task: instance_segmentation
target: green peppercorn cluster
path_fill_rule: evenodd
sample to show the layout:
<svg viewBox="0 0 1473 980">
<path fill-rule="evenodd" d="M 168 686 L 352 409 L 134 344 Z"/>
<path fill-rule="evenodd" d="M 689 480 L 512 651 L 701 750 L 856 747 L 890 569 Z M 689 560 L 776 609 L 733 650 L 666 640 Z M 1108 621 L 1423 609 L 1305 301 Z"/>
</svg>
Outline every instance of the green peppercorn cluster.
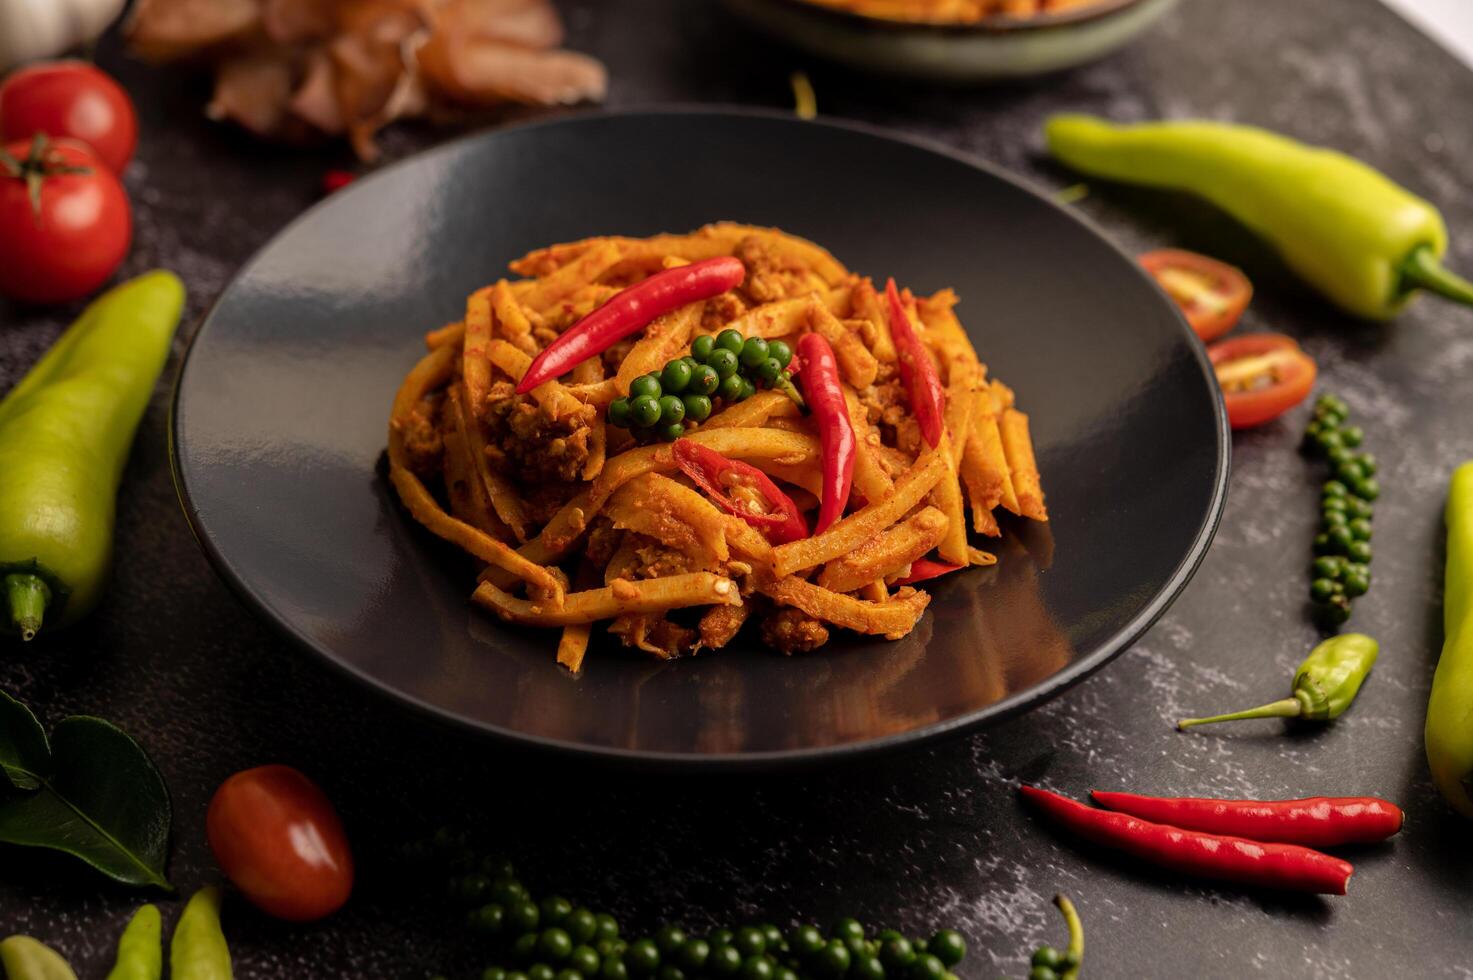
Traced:
<svg viewBox="0 0 1473 980">
<path fill-rule="evenodd" d="M 1031 958 L 1031 968 L 1027 980 L 1059 980 L 1062 975 L 1080 965 L 1079 957 L 1072 951 L 1060 949 L 1046 945 L 1036 949 Z"/>
<path fill-rule="evenodd" d="M 650 937 L 625 938 L 615 917 L 576 906 L 558 895 L 535 901 L 507 863 L 492 860 L 451 878 L 450 897 L 467 907 L 468 926 L 492 947 L 500 964 L 484 968 L 479 980 L 851 980 L 958 980 L 951 971 L 966 956 L 964 937 L 952 930 L 940 930 L 926 940 L 912 939 L 893 929 L 870 935 L 855 919 L 841 919 L 826 933 L 811 924 L 783 930 L 769 923 L 717 930 L 706 936 L 691 936 L 675 925 L 665 925 Z"/>
<path fill-rule="evenodd" d="M 1324 619 L 1335 626 L 1343 623 L 1350 617 L 1352 601 L 1368 591 L 1371 580 L 1373 502 L 1379 495 L 1376 460 L 1370 452 L 1356 451 L 1364 439 L 1360 427 L 1347 424 L 1348 408 L 1342 399 L 1327 393 L 1317 400 L 1313 417 L 1305 430 L 1305 449 L 1328 460 L 1334 476 L 1323 485 L 1321 499 L 1321 528 L 1315 539 L 1310 598 Z"/>
<path fill-rule="evenodd" d="M 767 341 L 759 337 L 746 338 L 736 329 L 726 329 L 716 336 L 700 336 L 692 344 L 690 354 L 668 361 L 661 371 L 642 376 L 631 382 L 629 396 L 616 399 L 609 406 L 607 417 L 610 424 L 631 429 L 638 435 L 672 441 L 682 435 L 688 422 L 703 422 L 713 411 L 713 398 L 730 405 L 752 396 L 759 387 L 782 387 L 791 392 L 791 376 L 786 370 L 792 359 L 792 349 L 782 340 Z"/>
</svg>

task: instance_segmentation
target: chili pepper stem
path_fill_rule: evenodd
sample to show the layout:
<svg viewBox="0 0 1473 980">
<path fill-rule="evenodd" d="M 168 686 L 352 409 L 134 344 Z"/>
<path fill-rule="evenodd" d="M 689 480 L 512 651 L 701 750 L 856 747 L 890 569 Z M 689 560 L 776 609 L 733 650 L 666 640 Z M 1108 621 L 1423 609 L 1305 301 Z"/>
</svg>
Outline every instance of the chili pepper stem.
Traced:
<svg viewBox="0 0 1473 980">
<path fill-rule="evenodd" d="M 1064 916 L 1068 930 L 1069 940 L 1066 951 L 1071 957 L 1074 965 L 1061 973 L 1061 980 L 1076 980 L 1079 974 L 1084 952 L 1084 934 L 1081 920 L 1073 903 L 1065 895 L 1059 894 L 1054 897 L 1054 902 Z"/>
<path fill-rule="evenodd" d="M 1178 731 L 1194 726 L 1229 721 L 1265 718 L 1289 718 L 1302 716 L 1305 705 L 1296 697 L 1290 697 L 1248 710 L 1202 718 L 1181 719 L 1177 724 Z"/>
<path fill-rule="evenodd" d="M 1404 283 L 1409 286 L 1422 288 L 1459 303 L 1473 306 L 1473 283 L 1443 266 L 1430 246 L 1423 245 L 1416 248 L 1408 256 L 1401 269 L 1401 275 Z"/>
<path fill-rule="evenodd" d="M 800 410 L 807 411 L 807 405 L 802 395 L 792 383 L 790 378 L 786 376 L 781 376 L 778 381 L 774 382 L 773 387 L 788 396 Z"/>
<path fill-rule="evenodd" d="M 28 641 L 33 639 L 42 626 L 45 611 L 51 599 L 51 591 L 43 579 L 32 573 L 12 573 L 5 577 L 4 582 L 7 606 L 12 624 L 19 630 L 23 640 Z"/>
</svg>

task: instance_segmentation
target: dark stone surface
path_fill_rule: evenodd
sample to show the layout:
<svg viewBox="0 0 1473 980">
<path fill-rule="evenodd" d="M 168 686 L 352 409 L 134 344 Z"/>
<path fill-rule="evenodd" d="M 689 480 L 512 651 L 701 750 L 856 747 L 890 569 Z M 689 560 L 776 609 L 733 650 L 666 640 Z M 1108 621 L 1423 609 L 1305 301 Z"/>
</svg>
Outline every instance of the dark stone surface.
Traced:
<svg viewBox="0 0 1473 980">
<path fill-rule="evenodd" d="M 1018 976 L 1033 945 L 1063 937 L 1047 898 L 1060 889 L 1076 898 L 1089 931 L 1089 976 L 1465 976 L 1473 961 L 1465 904 L 1473 857 L 1468 830 L 1440 803 L 1425 772 L 1420 733 L 1431 668 L 1440 644 L 1440 508 L 1450 467 L 1473 454 L 1473 313 L 1426 300 L 1388 329 L 1347 323 L 1292 284 L 1260 248 L 1205 208 L 1148 194 L 1097 190 L 1079 206 L 1130 246 L 1193 245 L 1244 265 L 1260 289 L 1247 325 L 1294 333 L 1319 360 L 1326 386 L 1348 399 L 1384 469 L 1374 586 L 1351 625 L 1380 637 L 1383 657 L 1355 708 L 1333 727 L 1286 734 L 1275 722 L 1188 736 L 1171 730 L 1177 716 L 1278 697 L 1315 635 L 1302 600 L 1318 475 L 1294 452 L 1300 416 L 1237 439 L 1228 514 L 1205 566 L 1169 615 L 1113 666 L 1043 709 L 974 737 L 856 767 L 776 778 L 666 778 L 597 771 L 502 752 L 425 722 L 350 686 L 269 634 L 217 582 L 189 537 L 168 478 L 164 390 L 146 418 L 121 496 L 116 577 L 103 609 L 76 630 L 0 657 L 0 682 L 52 722 L 73 711 L 113 718 L 151 749 L 175 796 L 174 880 L 185 892 L 216 878 L 201 831 L 208 794 L 231 771 L 272 760 L 312 772 L 341 806 L 362 862 L 360 890 L 345 913 L 313 928 L 284 927 L 235 903 L 227 924 L 240 977 L 416 976 L 477 961 L 454 912 L 385 874 L 384 858 L 399 840 L 445 821 L 473 826 L 519 861 L 534 888 L 557 888 L 642 926 L 672 915 L 699 929 L 715 921 L 848 914 L 914 931 L 954 922 L 973 942 L 964 977 Z M 787 105 L 789 70 L 808 68 L 824 112 L 923 133 L 1057 187 L 1074 181 L 1038 159 L 1038 122 L 1064 106 L 1125 118 L 1199 114 L 1265 124 L 1358 153 L 1435 201 L 1458 230 L 1452 262 L 1473 270 L 1472 74 L 1373 0 L 1308 0 L 1270 5 L 1188 2 L 1133 48 L 1104 64 L 1033 84 L 966 92 L 868 80 L 771 48 L 704 4 L 668 0 L 565 3 L 574 44 L 609 61 L 615 106 L 670 100 Z M 1359 870 L 1346 899 L 1290 899 L 1180 883 L 1068 845 L 1018 809 L 1011 786 L 1022 777 L 1079 795 L 1092 786 L 1203 794 L 1383 793 L 1407 806 L 1408 828 L 1395 842 L 1353 854 Z M 313 199 L 321 169 L 346 159 L 335 151 L 290 152 L 258 146 L 199 118 L 204 87 L 129 63 L 108 43 L 101 60 L 128 83 L 143 109 L 144 145 L 127 178 L 139 221 L 129 272 L 160 264 L 177 269 L 192 290 L 185 334 L 243 260 Z M 0 933 L 30 932 L 64 950 L 86 978 L 103 975 L 117 931 L 140 898 L 56 859 L 0 849 Z M 75 312 L 0 309 L 0 389 L 8 388 Z M 383 141 L 395 159 L 441 136 L 405 126 Z"/>
</svg>

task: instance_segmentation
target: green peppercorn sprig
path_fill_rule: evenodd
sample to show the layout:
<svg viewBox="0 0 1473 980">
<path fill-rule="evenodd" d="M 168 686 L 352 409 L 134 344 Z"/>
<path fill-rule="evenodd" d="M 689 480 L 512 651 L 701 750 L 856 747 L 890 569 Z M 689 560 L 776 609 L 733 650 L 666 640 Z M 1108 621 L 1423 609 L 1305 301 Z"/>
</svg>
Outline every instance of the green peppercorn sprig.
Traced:
<svg viewBox="0 0 1473 980">
<path fill-rule="evenodd" d="M 628 396 L 613 400 L 606 415 L 610 424 L 635 431 L 636 435 L 671 441 L 682 436 L 688 423 L 704 421 L 714 409 L 713 398 L 732 405 L 754 395 L 759 388 L 771 387 L 781 390 L 801 406 L 803 402 L 787 370 L 794 354 L 788 344 L 780 340 L 768 341 L 759 337 L 746 338 L 736 329 L 726 329 L 714 337 L 707 335 L 696 338 L 689 354 L 667 362 L 661 370 L 634 379 Z"/>
<path fill-rule="evenodd" d="M 1379 495 L 1376 458 L 1369 452 L 1357 450 L 1365 439 L 1361 427 L 1347 424 L 1348 407 L 1343 400 L 1329 393 L 1318 397 L 1313 416 L 1305 431 L 1305 450 L 1328 460 L 1333 477 L 1322 486 L 1320 531 L 1315 538 L 1310 597 L 1321 617 L 1332 625 L 1341 625 L 1350 617 L 1353 600 L 1367 593 L 1371 580 L 1373 502 Z"/>
<path fill-rule="evenodd" d="M 1047 945 L 1039 947 L 1032 955 L 1030 966 L 1029 980 L 1075 980 L 1079 973 L 1084 951 L 1084 937 L 1082 925 L 1073 903 L 1065 896 L 1056 894 L 1054 902 L 1064 916 L 1068 930 L 1069 941 L 1066 949 L 1062 950 Z"/>
<path fill-rule="evenodd" d="M 826 933 L 811 924 L 783 930 L 769 923 L 715 930 L 707 936 L 691 936 L 675 925 L 664 925 L 651 936 L 633 939 L 622 936 L 619 922 L 612 916 L 578 907 L 559 895 L 535 900 L 505 861 L 458 860 L 461 870 L 449 878 L 449 897 L 466 907 L 468 927 L 488 944 L 488 956 L 498 962 L 478 973 L 480 980 L 958 980 L 952 970 L 966 955 L 966 942 L 958 932 L 944 928 L 926 940 L 909 938 L 894 929 L 871 934 L 855 919 L 841 919 Z"/>
</svg>

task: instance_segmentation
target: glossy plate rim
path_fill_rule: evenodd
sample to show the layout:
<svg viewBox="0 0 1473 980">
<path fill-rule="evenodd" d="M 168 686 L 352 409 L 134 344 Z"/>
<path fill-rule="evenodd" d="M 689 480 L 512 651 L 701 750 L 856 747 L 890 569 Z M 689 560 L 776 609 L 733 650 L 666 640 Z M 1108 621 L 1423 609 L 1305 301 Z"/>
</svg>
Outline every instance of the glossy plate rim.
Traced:
<svg viewBox="0 0 1473 980">
<path fill-rule="evenodd" d="M 196 346 L 240 284 L 283 235 L 309 221 L 331 201 L 331 196 L 313 204 L 279 229 L 238 268 L 190 336 L 175 373 L 169 398 L 168 457 L 174 487 L 192 534 L 215 572 L 252 613 L 279 634 L 365 687 L 436 722 L 476 734 L 508 748 L 524 748 L 572 759 L 675 771 L 772 770 L 838 762 L 925 745 L 992 725 L 1045 703 L 1113 661 L 1145 633 L 1183 592 L 1206 556 L 1225 510 L 1231 455 L 1231 431 L 1221 396 L 1212 398 L 1216 438 L 1214 478 L 1210 501 L 1188 549 L 1164 583 L 1135 615 L 1096 648 L 1034 686 L 973 711 L 897 733 L 835 745 L 749 752 L 705 754 L 639 750 L 569 741 L 500 727 L 438 707 L 365 673 L 276 614 L 217 547 L 204 527 L 181 466 L 177 434 L 182 384 Z M 1206 384 L 1216 388 L 1215 375 L 1205 349 L 1176 306 L 1124 249 L 1090 218 L 1057 202 L 1022 177 L 934 140 L 852 120 L 822 119 L 802 123 L 905 144 L 920 151 L 944 156 L 1007 184 L 1061 212 L 1122 257 L 1154 290 L 1171 310 Z M 456 154 L 475 141 L 495 141 L 507 133 L 580 124 L 589 119 L 698 116 L 756 119 L 795 124 L 790 113 L 750 107 L 675 103 L 624 109 L 578 112 L 471 133 L 423 150 L 369 174 L 355 184 L 355 190 L 432 156 Z"/>
</svg>

